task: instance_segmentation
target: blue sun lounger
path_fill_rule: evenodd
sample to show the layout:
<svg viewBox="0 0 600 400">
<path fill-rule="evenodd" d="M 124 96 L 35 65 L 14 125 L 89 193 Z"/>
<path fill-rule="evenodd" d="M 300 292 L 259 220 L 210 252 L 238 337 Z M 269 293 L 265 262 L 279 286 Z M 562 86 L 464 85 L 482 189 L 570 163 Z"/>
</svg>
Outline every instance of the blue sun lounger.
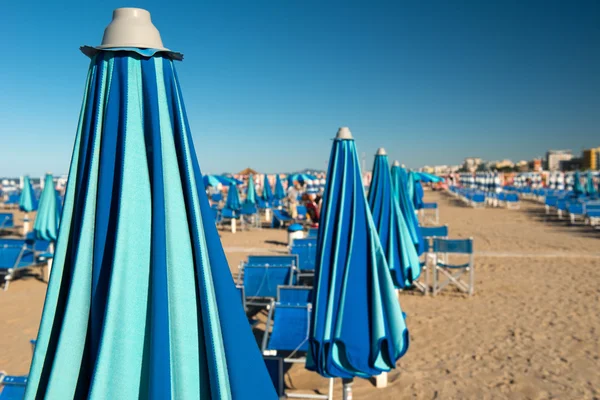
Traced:
<svg viewBox="0 0 600 400">
<path fill-rule="evenodd" d="M 287 212 L 283 210 L 273 209 L 272 227 L 275 228 L 284 227 L 286 223 L 290 223 L 294 221 L 294 219 Z"/>
<path fill-rule="evenodd" d="M 0 400 L 21 400 L 24 398 L 27 381 L 28 376 L 13 376 L 0 374 L 0 386 L 2 387 L 2 391 L 0 393 Z"/>
</svg>

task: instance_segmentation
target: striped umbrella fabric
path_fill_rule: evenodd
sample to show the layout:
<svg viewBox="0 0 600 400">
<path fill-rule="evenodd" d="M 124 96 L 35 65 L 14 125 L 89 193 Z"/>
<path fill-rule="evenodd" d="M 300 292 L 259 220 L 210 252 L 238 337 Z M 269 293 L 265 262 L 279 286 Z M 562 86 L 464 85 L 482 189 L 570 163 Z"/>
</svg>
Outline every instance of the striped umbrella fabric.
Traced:
<svg viewBox="0 0 600 400">
<path fill-rule="evenodd" d="M 40 198 L 38 210 L 33 229 L 35 239 L 55 242 L 57 238 L 61 211 L 60 199 L 54 185 L 52 174 L 47 174 L 44 180 L 44 188 Z"/>
<path fill-rule="evenodd" d="M 248 183 L 247 188 L 246 197 L 244 201 L 244 204 L 252 205 L 256 205 L 256 195 L 254 182 L 252 173 L 250 174 L 248 179 Z"/>
<path fill-rule="evenodd" d="M 29 176 L 25 176 L 23 182 L 23 188 L 20 196 L 19 205 L 20 210 L 27 213 L 31 212 L 36 210 L 38 206 L 38 202 L 33 189 Z"/>
<path fill-rule="evenodd" d="M 263 191 L 261 196 L 264 201 L 268 204 L 272 202 L 274 196 L 268 179 L 268 175 L 266 173 L 264 176 L 264 180 Z"/>
<path fill-rule="evenodd" d="M 238 189 L 236 184 L 235 183 L 231 183 L 229 187 L 228 194 L 226 199 L 225 208 L 227 208 L 234 211 L 237 211 L 241 209 L 241 203 L 240 201 Z"/>
<path fill-rule="evenodd" d="M 399 288 L 409 287 L 419 276 L 421 271 L 419 257 L 403 215 L 395 198 L 388 159 L 385 150 L 381 148 L 375 156 L 372 179 L 368 195 L 368 201 L 383 250 L 386 256 L 387 263 L 395 286 Z"/>
<path fill-rule="evenodd" d="M 205 190 L 174 64 L 167 52 L 133 49 L 113 51 L 100 50 L 92 56 L 74 148 L 52 272 L 26 391 L 25 399 L 277 399 L 275 391 L 246 317 L 217 232 Z"/>
<path fill-rule="evenodd" d="M 334 141 L 329 162 L 327 182 L 319 225 L 312 318 L 309 336 L 309 348 L 306 367 L 326 377 L 352 378 L 373 376 L 394 368 L 397 361 L 408 349 L 408 333 L 392 279 L 363 188 L 359 160 L 354 140 L 348 128 L 341 128 Z"/>
<path fill-rule="evenodd" d="M 275 199 L 279 200 L 283 200 L 286 196 L 286 194 L 280 177 L 278 173 L 276 176 L 276 180 L 274 194 Z"/>
<path fill-rule="evenodd" d="M 408 193 L 408 175 L 405 169 L 404 170 L 396 160 L 393 165 L 391 171 L 391 177 L 394 190 L 394 195 L 406 222 L 414 245 L 419 256 L 424 252 L 424 242 L 417 216 L 415 212 L 414 205 Z"/>
<path fill-rule="evenodd" d="M 598 193 L 594 184 L 593 175 L 592 171 L 588 171 L 587 174 L 586 187 L 586 191 L 588 195 L 594 195 Z"/>
</svg>

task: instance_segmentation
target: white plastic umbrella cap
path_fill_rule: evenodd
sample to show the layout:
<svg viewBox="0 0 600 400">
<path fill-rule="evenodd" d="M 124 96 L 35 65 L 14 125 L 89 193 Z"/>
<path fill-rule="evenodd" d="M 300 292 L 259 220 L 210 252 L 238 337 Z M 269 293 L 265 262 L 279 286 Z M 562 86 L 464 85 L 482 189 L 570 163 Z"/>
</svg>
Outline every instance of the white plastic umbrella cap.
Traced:
<svg viewBox="0 0 600 400">
<path fill-rule="evenodd" d="M 340 127 L 337 133 L 336 138 L 339 139 L 353 139 L 352 133 L 348 127 Z"/>
<path fill-rule="evenodd" d="M 147 10 L 136 8 L 118 8 L 113 11 L 113 18 L 111 22 L 105 29 L 102 44 L 97 48 L 113 48 L 124 47 L 147 48 L 169 51 L 163 45 L 159 32 L 152 22 L 150 14 Z"/>
<path fill-rule="evenodd" d="M 400 162 L 396 160 L 393 162 L 393 166 L 399 167 L 400 166 Z"/>
<path fill-rule="evenodd" d="M 382 147 L 380 147 L 377 151 L 376 155 L 387 155 L 386 150 Z"/>
</svg>

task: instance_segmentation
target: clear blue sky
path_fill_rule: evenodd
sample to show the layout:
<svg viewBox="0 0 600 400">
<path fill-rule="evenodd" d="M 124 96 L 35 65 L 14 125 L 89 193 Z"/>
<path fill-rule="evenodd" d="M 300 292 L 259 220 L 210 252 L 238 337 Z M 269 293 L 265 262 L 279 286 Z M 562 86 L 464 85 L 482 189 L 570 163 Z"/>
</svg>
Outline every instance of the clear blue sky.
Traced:
<svg viewBox="0 0 600 400">
<path fill-rule="evenodd" d="M 386 147 L 391 157 L 413 167 L 429 164 L 459 163 L 465 156 L 520 159 L 543 155 L 547 148 L 570 148 L 578 152 L 584 147 L 600 145 L 600 1 L 591 1 L 411 1 L 231 1 L 226 4 L 190 1 L 4 1 L 0 15 L 0 41 L 4 54 L 0 67 L 0 176 L 67 172 L 89 61 L 77 50 L 81 44 L 98 45 L 114 8 L 126 5 L 149 9 L 167 47 L 185 53 L 185 61 L 177 65 L 201 167 L 204 172 L 236 171 L 247 166 L 266 172 L 293 170 L 308 167 L 324 169 L 337 127 L 347 124 L 353 132 L 360 152 L 366 153 L 368 169 L 378 146 Z"/>
</svg>

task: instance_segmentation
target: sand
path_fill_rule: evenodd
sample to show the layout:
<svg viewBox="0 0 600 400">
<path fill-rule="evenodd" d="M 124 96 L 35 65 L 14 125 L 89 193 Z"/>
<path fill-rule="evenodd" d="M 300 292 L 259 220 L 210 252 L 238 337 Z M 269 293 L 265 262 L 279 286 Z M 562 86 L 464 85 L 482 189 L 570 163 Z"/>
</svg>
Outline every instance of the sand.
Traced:
<svg viewBox="0 0 600 400">
<path fill-rule="evenodd" d="M 475 263 L 476 279 L 475 294 L 471 299 L 451 291 L 434 298 L 408 293 L 401 293 L 401 305 L 407 314 L 411 340 L 409 351 L 398 363 L 398 368 L 389 374 L 389 386 L 378 390 L 369 380 L 357 379 L 354 385 L 354 399 L 591 399 L 600 397 L 600 232 L 546 218 L 542 205 L 523 201 L 520 210 L 466 208 L 445 194 L 426 192 L 426 201 L 438 201 L 440 208 L 440 222 L 449 225 L 450 237 L 474 237 L 476 253 Z M 28 340 L 36 336 L 46 285 L 32 276 L 11 283 L 9 291 L 0 293 L 0 349 L 0 369 L 13 374 L 26 374 L 32 356 Z M 221 234 L 232 272 L 237 273 L 238 263 L 252 253 L 285 253 L 286 232 L 279 230 L 264 230 Z M 295 364 L 285 376 L 287 389 L 312 393 L 327 391 L 327 381 Z M 337 379 L 334 398 L 341 398 L 341 383 Z M 264 330 L 264 325 L 258 324 L 257 331 Z"/>
</svg>

